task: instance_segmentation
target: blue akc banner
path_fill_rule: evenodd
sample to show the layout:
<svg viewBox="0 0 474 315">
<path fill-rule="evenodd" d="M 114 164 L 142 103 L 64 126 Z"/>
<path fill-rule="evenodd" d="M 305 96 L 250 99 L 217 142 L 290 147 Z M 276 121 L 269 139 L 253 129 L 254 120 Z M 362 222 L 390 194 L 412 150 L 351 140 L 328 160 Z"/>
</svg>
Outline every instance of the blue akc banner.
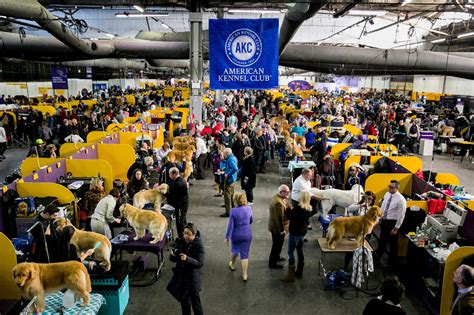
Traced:
<svg viewBox="0 0 474 315">
<path fill-rule="evenodd" d="M 67 68 L 63 66 L 59 66 L 61 67 L 51 67 L 52 88 L 55 89 L 61 89 L 63 90 L 68 89 L 68 81 Z"/>
<path fill-rule="evenodd" d="M 247 89 L 270 89 L 278 86 L 278 30 L 279 26 L 278 19 L 210 19 L 209 24 L 210 82 L 210 90 Z"/>
</svg>

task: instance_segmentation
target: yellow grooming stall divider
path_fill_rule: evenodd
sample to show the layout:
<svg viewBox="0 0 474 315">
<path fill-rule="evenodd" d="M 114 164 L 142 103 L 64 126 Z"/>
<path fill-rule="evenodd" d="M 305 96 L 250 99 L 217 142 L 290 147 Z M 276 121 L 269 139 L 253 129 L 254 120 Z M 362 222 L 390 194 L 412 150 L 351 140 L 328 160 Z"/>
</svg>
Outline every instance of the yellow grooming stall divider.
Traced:
<svg viewBox="0 0 474 315">
<path fill-rule="evenodd" d="M 66 159 L 66 171 L 71 172 L 73 177 L 98 177 L 99 173 L 104 179 L 104 184 L 105 192 L 108 193 L 113 187 L 113 180 L 114 180 L 112 167 L 109 162 L 100 159 L 96 160 L 93 159 L 89 160 L 74 160 Z"/>
<path fill-rule="evenodd" d="M 339 157 L 340 153 L 349 147 L 350 147 L 351 144 L 347 143 L 338 143 L 334 145 L 331 150 L 331 155 L 335 160 L 339 160 Z"/>
<path fill-rule="evenodd" d="M 59 153 L 60 157 L 64 158 L 81 150 L 81 149 L 92 145 L 94 143 L 66 143 L 62 144 L 59 150 Z"/>
<path fill-rule="evenodd" d="M 119 132 L 119 138 L 120 144 L 127 144 L 135 148 L 137 136 L 138 137 L 140 137 L 142 134 L 147 136 L 149 134 L 146 132 Z"/>
<path fill-rule="evenodd" d="M 423 170 L 423 166 L 422 161 L 420 158 L 413 156 L 400 156 L 402 157 L 397 156 L 393 156 L 389 158 L 394 161 L 408 170 L 413 173 L 415 173 L 420 170 L 421 171 Z"/>
<path fill-rule="evenodd" d="M 75 221 L 79 222 L 77 210 L 76 200 L 74 195 L 68 188 L 56 183 L 44 182 L 33 183 L 29 182 L 25 182 L 21 183 L 17 183 L 16 189 L 20 197 L 26 197 L 30 196 L 39 197 L 46 197 L 53 196 L 57 198 L 60 204 L 74 204 L 74 213 Z"/>
<path fill-rule="evenodd" d="M 111 134 L 113 134 L 109 131 L 91 131 L 87 136 L 87 143 L 96 143 L 104 139 Z"/>
<path fill-rule="evenodd" d="M 98 158 L 107 161 L 111 165 L 113 172 L 113 178 L 116 179 L 127 180 L 127 172 L 129 168 L 135 161 L 135 151 L 133 147 L 127 144 L 97 144 L 98 150 Z"/>
<path fill-rule="evenodd" d="M 6 235 L 0 232 L 0 245 L 2 256 L 0 260 L 0 300 L 17 300 L 22 296 L 17 286 L 13 277 L 12 269 L 17 263 L 17 258 L 15 250 L 12 242 L 8 239 Z"/>
<path fill-rule="evenodd" d="M 24 177 L 30 174 L 35 171 L 39 171 L 42 168 L 57 162 L 64 160 L 65 159 L 59 158 L 42 158 L 30 157 L 32 158 L 28 158 L 24 159 L 21 165 L 21 176 Z"/>
<path fill-rule="evenodd" d="M 435 181 L 436 183 L 443 184 L 447 184 L 460 185 L 460 182 L 457 176 L 453 174 L 449 173 L 438 173 L 436 176 Z"/>
<path fill-rule="evenodd" d="M 345 124 L 344 127 L 345 129 L 351 133 L 351 134 L 356 136 L 361 135 L 363 134 L 362 130 L 352 125 Z"/>
<path fill-rule="evenodd" d="M 409 173 L 395 174 L 382 174 L 373 174 L 368 177 L 366 181 L 365 187 L 365 191 L 372 191 L 376 196 L 377 203 L 384 195 L 388 190 L 388 186 L 391 180 L 398 180 L 400 183 L 400 193 L 411 196 L 412 192 L 412 178 L 413 174 Z"/>
<path fill-rule="evenodd" d="M 451 314 L 451 308 L 452 306 L 454 293 L 456 288 L 453 282 L 453 273 L 459 266 L 462 263 L 463 259 L 471 255 L 474 255 L 474 247 L 470 246 L 463 246 L 453 251 L 447 258 L 444 269 L 443 281 L 442 290 L 441 301 L 440 314 Z"/>
</svg>

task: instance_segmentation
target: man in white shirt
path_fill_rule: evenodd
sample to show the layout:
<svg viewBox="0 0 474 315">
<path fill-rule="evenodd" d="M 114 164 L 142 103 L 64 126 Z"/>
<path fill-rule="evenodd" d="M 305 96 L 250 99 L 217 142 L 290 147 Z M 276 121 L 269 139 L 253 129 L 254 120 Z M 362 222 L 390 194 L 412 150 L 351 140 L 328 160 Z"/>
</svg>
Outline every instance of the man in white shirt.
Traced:
<svg viewBox="0 0 474 315">
<path fill-rule="evenodd" d="M 299 197 L 301 192 L 306 191 L 310 191 L 311 187 L 311 183 L 312 171 L 306 168 L 302 170 L 301 175 L 296 178 L 292 184 L 291 197 L 293 204 L 293 205 L 297 205 L 299 202 Z"/>
<path fill-rule="evenodd" d="M 3 124 L 4 123 L 0 122 L 0 162 L 1 162 L 5 159 L 4 152 L 6 151 L 7 147 L 7 138 L 5 129 L 3 128 Z"/>
<path fill-rule="evenodd" d="M 204 165 L 207 158 L 208 152 L 205 142 L 202 138 L 201 136 L 196 134 L 195 136 L 196 142 L 196 152 L 197 170 L 196 179 L 199 180 L 203 180 L 204 178 Z"/>
<path fill-rule="evenodd" d="M 382 205 L 383 217 L 379 224 L 381 229 L 379 243 L 376 253 L 379 259 L 383 256 L 387 243 L 390 245 L 389 259 L 389 263 L 392 264 L 396 261 L 398 246 L 397 248 L 398 231 L 404 220 L 406 211 L 406 200 L 398 190 L 400 185 L 397 180 L 391 180 L 391 181 L 388 187 L 389 191 L 385 193 Z"/>
</svg>

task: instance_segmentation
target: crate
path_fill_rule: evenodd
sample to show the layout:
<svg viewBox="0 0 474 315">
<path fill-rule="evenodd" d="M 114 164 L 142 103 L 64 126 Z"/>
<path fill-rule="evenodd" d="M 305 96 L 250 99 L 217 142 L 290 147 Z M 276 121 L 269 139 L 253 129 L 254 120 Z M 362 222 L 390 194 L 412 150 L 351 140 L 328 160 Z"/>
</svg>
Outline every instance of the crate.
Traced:
<svg viewBox="0 0 474 315">
<path fill-rule="evenodd" d="M 98 315 L 123 315 L 128 304 L 129 298 L 129 280 L 127 276 L 118 289 L 113 286 L 118 282 L 111 279 L 100 279 L 101 285 L 97 286 L 93 285 L 91 292 L 101 294 L 105 298 L 106 302 L 100 309 Z M 104 282 L 110 282 L 110 289 L 107 289 L 107 284 Z"/>
</svg>

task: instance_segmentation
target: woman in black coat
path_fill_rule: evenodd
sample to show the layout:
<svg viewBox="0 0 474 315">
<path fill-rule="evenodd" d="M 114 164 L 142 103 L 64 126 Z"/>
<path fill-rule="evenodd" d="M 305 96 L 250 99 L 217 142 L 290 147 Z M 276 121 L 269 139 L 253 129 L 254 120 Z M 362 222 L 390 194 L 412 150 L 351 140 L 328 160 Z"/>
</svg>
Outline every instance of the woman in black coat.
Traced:
<svg viewBox="0 0 474 315">
<path fill-rule="evenodd" d="M 187 293 L 182 297 L 180 299 L 182 310 L 182 314 L 191 314 L 191 307 L 194 314 L 197 315 L 203 314 L 203 311 L 199 294 L 202 288 L 202 273 L 201 269 L 204 263 L 205 254 L 203 245 L 196 227 L 193 223 L 189 222 L 184 226 L 184 237 L 176 240 L 176 244 L 170 254 L 170 260 L 176 263 L 175 273 L 182 273 L 182 286 L 187 288 Z"/>
<path fill-rule="evenodd" d="M 241 168 L 241 175 L 240 173 L 241 181 L 241 186 L 243 190 L 245 190 L 246 195 L 248 203 L 251 204 L 253 203 L 253 189 L 256 185 L 256 169 L 255 162 L 253 156 L 253 150 L 249 147 L 245 147 L 244 152 L 244 157 Z"/>
</svg>

